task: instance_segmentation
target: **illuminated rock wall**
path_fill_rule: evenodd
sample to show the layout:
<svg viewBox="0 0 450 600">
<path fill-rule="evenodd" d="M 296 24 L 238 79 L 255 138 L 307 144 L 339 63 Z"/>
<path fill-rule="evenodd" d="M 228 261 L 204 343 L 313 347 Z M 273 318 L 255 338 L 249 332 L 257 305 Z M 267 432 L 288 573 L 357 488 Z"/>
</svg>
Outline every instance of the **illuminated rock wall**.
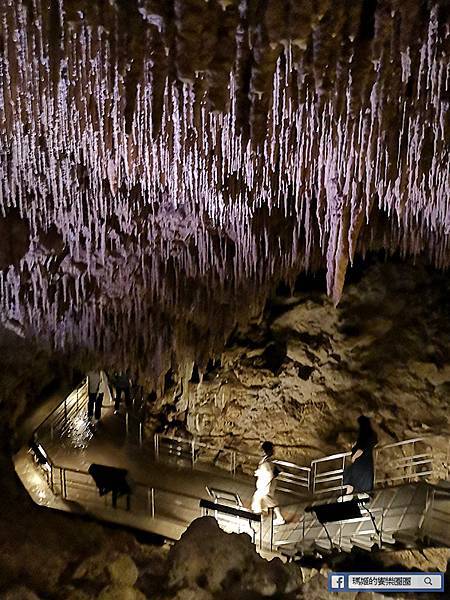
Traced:
<svg viewBox="0 0 450 600">
<path fill-rule="evenodd" d="M 449 265 L 449 130 L 449 9 L 445 0 L 420 7 L 416 1 L 244 0 L 113 0 L 101 2 L 67 0 L 5 0 L 0 7 L 0 288 L 2 323 L 21 335 L 45 338 L 57 347 L 91 349 L 117 363 L 131 364 L 157 377 L 172 364 L 205 363 L 237 323 L 259 313 L 269 290 L 278 279 L 292 280 L 299 271 L 326 267 L 329 294 L 338 302 L 347 266 L 355 253 L 381 247 L 407 255 L 424 254 L 437 268 Z"/>
</svg>

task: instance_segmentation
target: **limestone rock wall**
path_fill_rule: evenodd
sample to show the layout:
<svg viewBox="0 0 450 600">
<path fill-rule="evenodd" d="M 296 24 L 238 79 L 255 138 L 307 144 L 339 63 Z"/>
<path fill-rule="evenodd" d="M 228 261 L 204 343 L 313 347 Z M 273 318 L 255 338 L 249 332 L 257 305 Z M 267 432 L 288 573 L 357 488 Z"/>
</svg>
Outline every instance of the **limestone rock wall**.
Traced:
<svg viewBox="0 0 450 600">
<path fill-rule="evenodd" d="M 361 277 L 361 273 L 347 284 L 340 305 L 336 309 L 322 290 L 311 291 L 311 282 L 299 281 L 297 291 L 280 290 L 284 295 L 274 296 L 263 321 L 235 334 L 215 364 L 212 360 L 205 372 L 195 370 L 189 384 L 182 381 L 167 391 L 155 408 L 155 417 L 169 430 L 181 432 L 186 431 L 220 445 L 231 445 L 256 453 L 259 443 L 268 438 L 278 445 L 279 454 L 306 464 L 313 458 L 350 449 L 357 430 L 356 418 L 361 414 L 372 416 L 381 444 L 424 435 L 431 436 L 437 461 L 445 478 L 448 459 L 450 432 L 450 328 L 449 279 L 421 266 L 375 262 Z"/>
</svg>

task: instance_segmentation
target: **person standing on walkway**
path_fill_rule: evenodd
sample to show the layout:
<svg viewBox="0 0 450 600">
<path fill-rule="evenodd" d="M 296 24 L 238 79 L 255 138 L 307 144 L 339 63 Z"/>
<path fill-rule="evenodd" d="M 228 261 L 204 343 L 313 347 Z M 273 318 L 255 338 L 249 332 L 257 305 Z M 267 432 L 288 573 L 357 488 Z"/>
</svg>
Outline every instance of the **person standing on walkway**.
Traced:
<svg viewBox="0 0 450 600">
<path fill-rule="evenodd" d="M 100 372 L 92 370 L 87 373 L 88 381 L 88 418 L 92 420 L 94 416 L 94 406 L 97 413 L 97 396 L 99 391 L 100 381 Z"/>
<path fill-rule="evenodd" d="M 263 456 L 255 472 L 256 479 L 256 490 L 252 499 L 252 511 L 259 514 L 268 512 L 268 509 L 273 508 L 275 516 L 274 525 L 280 525 L 285 523 L 285 521 L 275 499 L 276 483 L 276 478 L 278 474 L 278 468 L 273 464 L 274 447 L 271 441 L 264 441 L 261 446 Z"/>
<path fill-rule="evenodd" d="M 100 372 L 100 379 L 96 398 L 95 407 L 95 418 L 97 422 L 100 420 L 103 401 L 105 395 L 109 389 L 107 374 L 102 369 Z"/>
<path fill-rule="evenodd" d="M 130 394 L 130 390 L 131 386 L 130 379 L 127 372 L 120 371 L 122 372 L 115 373 L 114 379 L 115 393 L 114 410 L 114 414 L 118 414 L 119 412 L 122 393 L 124 394 L 126 407 L 129 408 L 131 399 Z"/>
<path fill-rule="evenodd" d="M 378 441 L 377 433 L 373 430 L 369 417 L 361 415 L 358 419 L 359 430 L 357 440 L 352 449 L 351 463 L 345 470 L 343 476 L 343 484 L 346 496 L 342 496 L 344 500 L 350 499 L 354 491 L 359 492 L 369 492 L 373 489 L 374 481 L 374 465 L 373 450 Z"/>
</svg>

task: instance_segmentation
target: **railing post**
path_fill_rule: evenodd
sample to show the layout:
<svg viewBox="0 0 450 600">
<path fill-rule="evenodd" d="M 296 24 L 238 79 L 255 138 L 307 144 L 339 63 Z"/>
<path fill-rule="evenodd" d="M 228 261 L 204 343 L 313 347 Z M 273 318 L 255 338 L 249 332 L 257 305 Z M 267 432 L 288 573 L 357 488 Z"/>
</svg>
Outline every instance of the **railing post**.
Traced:
<svg viewBox="0 0 450 600">
<path fill-rule="evenodd" d="M 450 479 L 450 439 L 448 440 L 447 451 L 447 479 Z M 433 457 L 433 461 L 434 463 L 434 459 Z"/>
<path fill-rule="evenodd" d="M 155 518 L 155 492 L 153 486 L 151 489 L 151 512 L 152 518 Z"/>
<path fill-rule="evenodd" d="M 143 425 L 141 421 L 139 421 L 139 445 L 142 446 L 143 440 Z"/>
<path fill-rule="evenodd" d="M 305 512 L 302 517 L 302 543 L 304 542 L 305 536 Z"/>
<path fill-rule="evenodd" d="M 192 467 L 194 467 L 195 461 L 195 440 L 192 440 L 191 443 L 191 455 Z"/>
<path fill-rule="evenodd" d="M 271 507 L 269 510 L 270 518 L 270 551 L 274 550 L 273 549 L 273 539 L 274 525 L 273 521 L 274 521 L 273 515 L 274 517 L 274 511 Z"/>
<path fill-rule="evenodd" d="M 159 458 L 159 435 L 160 434 L 156 433 L 154 435 L 154 451 L 156 460 L 160 459 Z"/>
<path fill-rule="evenodd" d="M 127 409 L 125 418 L 126 432 L 127 437 L 129 434 L 129 414 Z"/>
<path fill-rule="evenodd" d="M 377 472 L 378 454 L 378 449 L 375 449 L 374 464 L 374 469 L 373 484 L 374 488 L 376 486 L 377 476 Z"/>
<path fill-rule="evenodd" d="M 260 549 L 262 549 L 263 542 L 262 527 L 262 517 L 259 522 L 259 541 Z"/>
</svg>

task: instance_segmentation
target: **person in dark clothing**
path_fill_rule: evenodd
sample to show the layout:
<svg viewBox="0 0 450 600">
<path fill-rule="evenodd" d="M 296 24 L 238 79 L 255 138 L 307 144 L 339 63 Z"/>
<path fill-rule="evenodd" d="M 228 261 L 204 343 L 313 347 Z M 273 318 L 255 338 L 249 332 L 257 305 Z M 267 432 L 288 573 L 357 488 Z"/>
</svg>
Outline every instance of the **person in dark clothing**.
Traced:
<svg viewBox="0 0 450 600">
<path fill-rule="evenodd" d="M 125 403 L 128 408 L 130 406 L 131 394 L 130 395 L 131 388 L 130 379 L 127 372 L 114 373 L 115 400 L 114 401 L 114 413 L 118 415 L 119 411 L 122 394 L 123 392 L 125 399 Z"/>
<path fill-rule="evenodd" d="M 343 476 L 343 485 L 346 489 L 345 493 L 350 496 L 354 491 L 359 492 L 369 492 L 373 489 L 374 479 L 374 468 L 373 449 L 378 441 L 377 435 L 373 429 L 369 418 L 363 415 L 358 418 L 359 430 L 356 444 L 352 447 L 351 465 L 345 469 Z"/>
<path fill-rule="evenodd" d="M 87 375 L 88 379 L 88 418 L 91 419 L 94 417 L 94 408 L 95 406 L 96 419 L 99 419 L 98 412 L 98 400 L 97 400 L 100 384 L 101 376 L 99 371 L 90 370 Z"/>
<path fill-rule="evenodd" d="M 106 373 L 102 370 L 100 373 L 100 380 L 95 406 L 95 418 L 97 422 L 100 420 L 103 401 L 103 399 L 109 387 L 108 383 L 108 379 Z"/>
</svg>

